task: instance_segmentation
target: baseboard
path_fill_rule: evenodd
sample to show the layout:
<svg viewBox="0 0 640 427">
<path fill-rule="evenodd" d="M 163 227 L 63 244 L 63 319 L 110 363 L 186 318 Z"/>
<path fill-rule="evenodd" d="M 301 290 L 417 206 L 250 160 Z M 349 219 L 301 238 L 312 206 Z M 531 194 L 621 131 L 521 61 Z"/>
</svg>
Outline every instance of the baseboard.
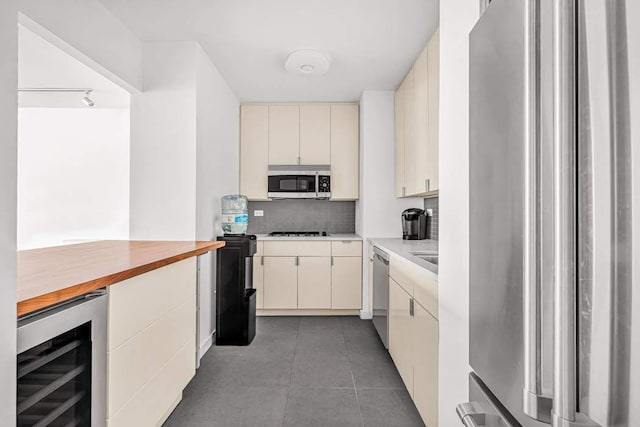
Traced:
<svg viewBox="0 0 640 427">
<path fill-rule="evenodd" d="M 361 310 L 360 313 L 360 318 L 364 320 L 372 319 L 372 313 L 369 311 Z"/>
<path fill-rule="evenodd" d="M 214 330 L 200 346 L 199 349 L 199 359 L 203 359 L 202 358 L 206 353 L 208 351 L 211 349 L 213 342 L 213 338 L 215 334 Z"/>
<path fill-rule="evenodd" d="M 357 316 L 360 314 L 360 310 L 354 309 L 356 310 L 328 309 L 261 309 L 257 310 L 257 316 Z"/>
</svg>

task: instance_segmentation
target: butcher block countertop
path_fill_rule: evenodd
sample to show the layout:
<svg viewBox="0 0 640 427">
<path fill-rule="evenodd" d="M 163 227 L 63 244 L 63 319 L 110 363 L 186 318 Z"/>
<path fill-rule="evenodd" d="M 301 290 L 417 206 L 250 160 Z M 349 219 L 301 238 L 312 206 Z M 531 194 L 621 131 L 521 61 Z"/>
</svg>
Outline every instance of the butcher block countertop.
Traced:
<svg viewBox="0 0 640 427">
<path fill-rule="evenodd" d="M 210 241 L 98 241 L 92 242 L 21 251 L 17 252 L 17 316 L 24 315 L 122 281 L 181 260 L 200 255 L 224 246 L 226 242 Z"/>
</svg>

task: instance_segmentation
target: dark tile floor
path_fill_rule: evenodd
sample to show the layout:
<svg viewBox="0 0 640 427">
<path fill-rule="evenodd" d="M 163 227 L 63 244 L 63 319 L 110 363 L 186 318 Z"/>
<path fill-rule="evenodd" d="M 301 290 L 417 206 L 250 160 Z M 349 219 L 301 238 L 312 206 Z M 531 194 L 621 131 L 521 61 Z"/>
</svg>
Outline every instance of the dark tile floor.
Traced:
<svg viewBox="0 0 640 427">
<path fill-rule="evenodd" d="M 257 335 L 249 347 L 214 347 L 203 357 L 200 368 L 184 392 L 183 399 L 164 426 L 235 426 L 320 426 L 324 427 L 373 426 L 387 427 L 402 426 L 424 426 L 388 353 L 381 343 L 371 322 L 354 317 L 260 317 L 257 321 Z"/>
</svg>

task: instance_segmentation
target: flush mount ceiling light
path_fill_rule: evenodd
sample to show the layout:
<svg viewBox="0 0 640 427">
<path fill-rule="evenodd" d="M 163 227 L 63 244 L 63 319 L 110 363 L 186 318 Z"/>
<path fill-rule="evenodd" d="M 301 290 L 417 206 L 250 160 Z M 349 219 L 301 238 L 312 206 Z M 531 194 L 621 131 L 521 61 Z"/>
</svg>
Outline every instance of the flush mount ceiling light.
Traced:
<svg viewBox="0 0 640 427">
<path fill-rule="evenodd" d="M 309 49 L 302 49 L 292 52 L 288 57 L 284 66 L 287 71 L 292 74 L 306 76 L 320 76 L 325 74 L 329 70 L 330 62 L 327 56 L 315 50 Z"/>
</svg>

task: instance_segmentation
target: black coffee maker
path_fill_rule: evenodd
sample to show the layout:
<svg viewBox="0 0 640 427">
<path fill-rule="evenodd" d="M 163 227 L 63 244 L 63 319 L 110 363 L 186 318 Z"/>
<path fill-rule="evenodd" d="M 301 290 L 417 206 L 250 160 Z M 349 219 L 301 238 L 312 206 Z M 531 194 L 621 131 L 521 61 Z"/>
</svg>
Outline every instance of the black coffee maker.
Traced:
<svg viewBox="0 0 640 427">
<path fill-rule="evenodd" d="M 403 239 L 406 240 L 422 240 L 427 238 L 427 215 L 423 209 L 415 208 L 410 208 L 403 211 L 401 217 L 402 217 Z"/>
</svg>

